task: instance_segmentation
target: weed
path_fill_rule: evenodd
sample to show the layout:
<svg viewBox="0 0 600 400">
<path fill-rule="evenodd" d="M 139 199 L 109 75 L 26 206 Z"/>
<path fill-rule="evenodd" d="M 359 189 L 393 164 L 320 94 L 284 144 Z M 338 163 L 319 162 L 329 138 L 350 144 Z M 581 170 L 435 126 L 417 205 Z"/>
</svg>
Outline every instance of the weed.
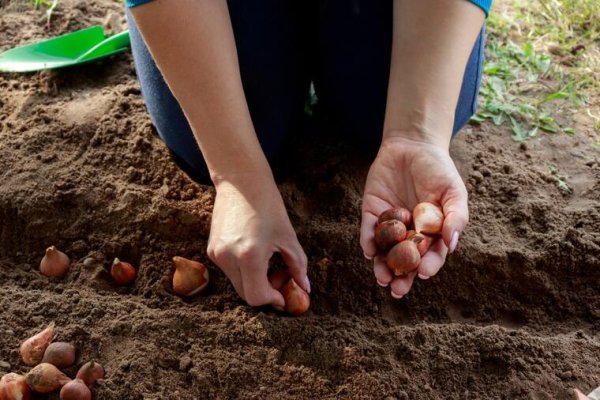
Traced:
<svg viewBox="0 0 600 400">
<path fill-rule="evenodd" d="M 564 122 L 558 122 L 555 116 L 559 114 L 571 116 L 575 108 L 587 105 L 589 92 L 594 93 L 600 88 L 600 52 L 596 50 L 595 42 L 600 40 L 600 3 L 596 0 L 539 0 L 533 1 L 513 0 L 507 9 L 494 9 L 487 22 L 489 37 L 483 74 L 480 111 L 470 121 L 475 124 L 488 120 L 497 125 L 510 124 L 514 140 L 521 141 L 534 136 L 539 132 L 575 134 L 575 129 Z M 595 128 L 600 134 L 600 125 Z"/>
<path fill-rule="evenodd" d="M 34 9 L 39 9 L 37 8 L 41 6 L 46 7 L 46 13 L 47 27 L 50 28 L 50 23 L 52 15 L 54 11 L 58 4 L 59 0 L 30 0 Z"/>
<path fill-rule="evenodd" d="M 562 192 L 566 194 L 571 194 L 572 192 L 572 188 L 568 185 L 566 181 L 566 177 L 559 175 L 558 171 L 556 167 L 552 165 L 549 166 L 550 171 L 550 175 L 551 174 L 558 189 Z"/>
</svg>

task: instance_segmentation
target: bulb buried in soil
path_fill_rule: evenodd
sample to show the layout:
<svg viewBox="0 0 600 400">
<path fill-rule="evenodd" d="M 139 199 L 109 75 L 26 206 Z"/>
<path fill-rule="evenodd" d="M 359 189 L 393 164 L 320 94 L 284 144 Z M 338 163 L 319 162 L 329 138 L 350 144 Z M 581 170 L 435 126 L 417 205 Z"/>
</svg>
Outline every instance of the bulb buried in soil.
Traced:
<svg viewBox="0 0 600 400">
<path fill-rule="evenodd" d="M 34 392 L 41 393 L 50 393 L 59 389 L 65 384 L 71 380 L 68 377 L 53 365 L 48 363 L 41 363 L 28 372 L 25 377 L 26 383 Z"/>
<path fill-rule="evenodd" d="M 25 340 L 20 347 L 20 353 L 25 364 L 29 366 L 34 366 L 41 362 L 44 356 L 45 351 L 52 340 L 54 336 L 54 331 L 55 325 L 52 321 L 44 330 Z"/>
<path fill-rule="evenodd" d="M 436 234 L 441 233 L 443 225 L 444 216 L 442 210 L 434 204 L 426 202 L 418 203 L 413 210 L 413 215 L 415 230 L 418 233 Z"/>
<path fill-rule="evenodd" d="M 91 386 L 99 379 L 104 379 L 105 371 L 102 365 L 92 360 L 92 361 L 86 363 L 81 367 L 77 373 L 76 378 L 82 380 L 87 386 Z"/>
<path fill-rule="evenodd" d="M 70 261 L 68 256 L 64 253 L 59 250 L 54 246 L 52 246 L 46 249 L 45 254 L 40 263 L 40 271 L 43 275 L 51 277 L 62 277 L 66 275 L 69 269 Z"/>
<path fill-rule="evenodd" d="M 377 223 L 380 224 L 385 221 L 392 220 L 397 220 L 403 223 L 407 228 L 411 222 L 411 214 L 409 210 L 405 208 L 401 207 L 393 207 L 381 213 L 378 219 Z"/>
<path fill-rule="evenodd" d="M 288 282 L 281 288 L 281 292 L 284 298 L 285 302 L 285 311 L 294 316 L 298 316 L 303 314 L 309 309 L 310 303 L 310 298 L 307 292 L 302 289 L 294 280 L 293 278 L 290 278 Z"/>
<path fill-rule="evenodd" d="M 387 220 L 377 225 L 375 229 L 375 240 L 378 250 L 382 253 L 386 253 L 396 244 L 405 239 L 407 231 L 405 225 L 398 220 Z"/>
<path fill-rule="evenodd" d="M 199 293 L 206 288 L 209 282 L 209 275 L 208 270 L 202 263 L 184 258 L 176 255 L 173 259 L 175 270 L 173 277 L 173 289 L 176 294 L 183 296 L 189 297 Z"/>
<path fill-rule="evenodd" d="M 74 346 L 70 343 L 62 342 L 54 342 L 49 345 L 46 349 L 43 357 L 42 362 L 49 363 L 55 366 L 60 369 L 68 367 L 74 364 L 75 360 L 75 356 L 76 350 Z"/>
<path fill-rule="evenodd" d="M 92 400 L 92 394 L 88 386 L 80 379 L 74 379 L 63 386 L 60 392 L 60 400 Z"/>
<path fill-rule="evenodd" d="M 134 282 L 137 276 L 137 272 L 135 268 L 129 263 L 121 261 L 117 258 L 115 258 L 111 267 L 111 276 L 113 280 L 117 285 L 122 286 L 129 285 Z"/>
<path fill-rule="evenodd" d="M 418 244 L 413 239 L 409 240 L 405 240 L 399 243 L 392 248 L 387 255 L 386 260 L 388 268 L 392 271 L 395 276 L 402 276 L 414 271 L 417 269 L 421 259 L 417 245 Z"/>
<path fill-rule="evenodd" d="M 14 373 L 8 373 L 0 378 L 0 400 L 30 400 L 30 389 L 25 380 L 24 376 Z"/>
</svg>

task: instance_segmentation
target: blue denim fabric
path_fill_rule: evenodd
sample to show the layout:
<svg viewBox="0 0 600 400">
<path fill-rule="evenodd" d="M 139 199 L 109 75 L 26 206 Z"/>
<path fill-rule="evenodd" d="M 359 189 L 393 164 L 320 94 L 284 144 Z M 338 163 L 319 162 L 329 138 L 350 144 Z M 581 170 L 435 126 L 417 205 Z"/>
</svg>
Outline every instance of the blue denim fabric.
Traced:
<svg viewBox="0 0 600 400">
<path fill-rule="evenodd" d="M 322 112 L 337 123 L 341 130 L 369 156 L 376 154 L 381 139 L 385 110 L 390 63 L 392 34 L 392 1 L 331 0 L 314 2 L 285 2 L 278 0 L 249 1 L 245 0 L 230 0 L 228 4 L 234 32 L 243 86 L 257 136 L 267 159 L 271 162 L 276 158 L 284 141 L 300 123 L 303 116 L 303 108 L 311 81 L 313 82 Z M 206 184 L 210 183 L 208 172 L 189 125 L 178 103 L 170 91 L 152 58 L 128 10 L 127 14 L 136 69 L 148 110 L 159 135 L 171 151 L 177 164 L 195 180 Z M 482 29 L 467 63 L 455 116 L 453 136 L 459 131 L 476 111 L 483 59 L 484 33 Z"/>
<path fill-rule="evenodd" d="M 491 7 L 492 1 L 493 0 L 468 0 L 472 3 L 476 5 L 482 9 L 485 13 L 487 17 L 488 14 Z M 125 3 L 127 7 L 134 7 L 145 4 L 153 0 L 125 0 Z"/>
</svg>

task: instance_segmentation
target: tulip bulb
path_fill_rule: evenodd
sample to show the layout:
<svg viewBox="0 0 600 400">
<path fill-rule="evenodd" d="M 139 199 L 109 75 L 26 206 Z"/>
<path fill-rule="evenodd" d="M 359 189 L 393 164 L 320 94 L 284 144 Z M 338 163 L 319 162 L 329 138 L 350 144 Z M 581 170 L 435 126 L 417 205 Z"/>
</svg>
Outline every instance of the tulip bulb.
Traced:
<svg viewBox="0 0 600 400">
<path fill-rule="evenodd" d="M 395 276 L 402 276 L 414 271 L 418 268 L 421 258 L 417 247 L 417 243 L 413 240 L 404 240 L 393 247 L 387 255 L 386 260 L 389 269 L 393 272 Z"/>
<path fill-rule="evenodd" d="M 24 376 L 14 373 L 8 373 L 0 378 L 0 400 L 29 400 L 31 392 L 29 386 L 27 386 Z"/>
<path fill-rule="evenodd" d="M 402 241 L 406 236 L 406 226 L 401 222 L 397 220 L 387 220 L 377 225 L 375 229 L 375 240 L 378 250 L 382 253 L 386 253 L 396 244 Z"/>
<path fill-rule="evenodd" d="M 393 207 L 381 213 L 378 219 L 378 225 L 385 221 L 390 220 L 397 220 L 401 222 L 406 226 L 409 226 L 411 222 L 411 214 L 409 210 L 405 208 L 401 207 Z"/>
<path fill-rule="evenodd" d="M 86 363 L 81 367 L 77 373 L 76 378 L 82 380 L 88 387 L 93 385 L 98 379 L 104 379 L 105 371 L 101 364 L 94 361 Z"/>
<path fill-rule="evenodd" d="M 269 280 L 271 284 L 274 289 L 280 291 L 290 278 L 290 277 L 289 273 L 285 270 L 279 270 L 269 276 Z"/>
<path fill-rule="evenodd" d="M 52 246 L 46 249 L 45 254 L 40 263 L 40 272 L 44 275 L 51 277 L 62 277 L 67 274 L 69 269 L 70 261 L 68 256 L 64 253 L 59 250 L 54 246 Z"/>
<path fill-rule="evenodd" d="M 209 275 L 208 270 L 202 263 L 184 258 L 176 255 L 173 259 L 175 270 L 173 278 L 173 289 L 176 294 L 187 297 L 192 296 L 200 292 L 207 287 L 209 280 Z"/>
<path fill-rule="evenodd" d="M 420 233 L 418 234 L 413 230 L 407 232 L 406 239 L 410 239 L 414 241 L 417 245 L 418 250 L 421 257 L 428 251 L 432 244 L 434 239 L 432 236 L 427 235 Z"/>
<path fill-rule="evenodd" d="M 137 272 L 135 268 L 129 263 L 121 261 L 117 258 L 115 258 L 111 267 L 111 276 L 113 280 L 117 285 L 122 286 L 128 285 L 134 282 L 137 276 Z"/>
<path fill-rule="evenodd" d="M 42 362 L 49 363 L 55 366 L 60 369 L 68 367 L 74 364 L 76 355 L 75 356 L 76 351 L 74 346 L 70 343 L 62 342 L 54 342 L 49 345 L 45 351 Z"/>
<path fill-rule="evenodd" d="M 71 380 L 68 377 L 52 364 L 46 363 L 41 363 L 28 372 L 25 377 L 26 383 L 34 392 L 41 393 L 50 393 L 59 389 L 68 382 Z"/>
<path fill-rule="evenodd" d="M 92 400 L 92 394 L 90 390 L 86 384 L 80 379 L 74 379 L 63 386 L 60 392 L 60 400 Z"/>
<path fill-rule="evenodd" d="M 36 365 L 42 361 L 46 349 L 54 337 L 54 329 L 55 325 L 53 321 L 49 326 L 42 331 L 24 341 L 20 347 L 20 353 L 25 364 L 29 366 L 33 366 Z"/>
<path fill-rule="evenodd" d="M 419 233 L 436 234 L 441 233 L 443 225 L 444 217 L 443 213 L 440 207 L 439 207 L 434 204 L 426 202 L 418 203 L 413 212 L 413 218 L 416 232 Z"/>
<path fill-rule="evenodd" d="M 310 305 L 310 298 L 307 292 L 305 291 L 291 278 L 282 288 L 281 291 L 285 301 L 285 311 L 294 316 L 298 316 L 304 314 L 308 309 Z"/>
</svg>

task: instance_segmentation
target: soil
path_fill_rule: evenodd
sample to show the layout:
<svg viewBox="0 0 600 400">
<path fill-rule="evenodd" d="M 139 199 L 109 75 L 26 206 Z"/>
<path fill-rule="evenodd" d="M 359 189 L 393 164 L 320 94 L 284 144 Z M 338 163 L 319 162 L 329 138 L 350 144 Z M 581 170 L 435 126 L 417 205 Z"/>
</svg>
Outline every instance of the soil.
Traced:
<svg viewBox="0 0 600 400">
<path fill-rule="evenodd" d="M 301 157 L 289 159 L 289 173 L 279 184 L 292 221 L 308 256 L 313 291 L 310 313 L 295 319 L 269 309 L 254 309 L 244 304 L 205 252 L 215 190 L 196 184 L 176 167 L 163 143 L 157 138 L 146 112 L 129 53 L 64 71 L 0 75 L 0 374 L 27 371 L 18 354 L 19 343 L 55 320 L 58 340 L 73 342 L 78 349 L 77 366 L 93 358 L 104 365 L 108 375 L 94 387 L 95 399 L 269 398 L 506 399 L 568 399 L 570 387 L 587 392 L 600 384 L 600 156 L 587 133 L 593 128 L 583 119 L 577 123 L 577 136 L 542 134 L 522 144 L 513 142 L 506 127 L 467 127 L 452 144 L 452 154 L 469 189 L 471 220 L 458 249 L 435 278 L 416 282 L 412 291 L 399 302 L 378 286 L 358 245 L 361 192 L 368 164 L 338 139 L 311 138 L 299 144 Z M 44 15 L 22 1 L 0 1 L 0 51 L 95 24 L 109 24 L 118 32 L 125 24 L 120 0 L 64 1 L 46 29 Z M 212 277 L 209 291 L 188 301 L 171 293 L 171 256 L 182 255 L 207 263 Z M 47 279 L 36 270 L 45 248 L 54 243 L 72 258 L 72 268 L 65 280 Z M 111 283 L 107 271 L 114 256 L 135 264 L 140 276 L 132 287 L 120 288 Z M 76 371 L 74 367 L 65 370 L 72 377 Z"/>
</svg>

